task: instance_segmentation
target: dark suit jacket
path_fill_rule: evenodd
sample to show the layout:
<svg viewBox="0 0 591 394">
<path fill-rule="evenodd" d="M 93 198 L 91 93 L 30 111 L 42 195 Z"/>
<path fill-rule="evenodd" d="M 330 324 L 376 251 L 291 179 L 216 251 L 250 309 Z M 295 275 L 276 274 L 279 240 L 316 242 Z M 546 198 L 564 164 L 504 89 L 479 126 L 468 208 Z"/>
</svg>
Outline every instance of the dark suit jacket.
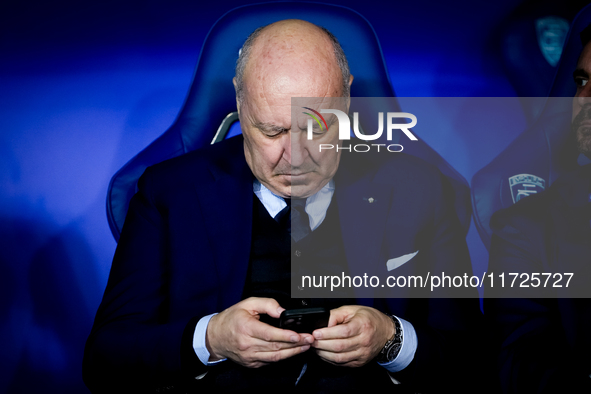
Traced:
<svg viewBox="0 0 591 394">
<path fill-rule="evenodd" d="M 113 262 L 107 287 L 85 350 L 84 377 L 88 386 L 99 392 L 102 387 L 112 391 L 115 377 L 137 386 L 141 382 L 155 386 L 178 382 L 188 376 L 195 376 L 206 370 L 193 353 L 190 342 L 196 322 L 201 317 L 224 309 L 240 301 L 246 276 L 250 252 L 253 203 L 253 176 L 244 159 L 242 136 L 150 167 L 139 180 L 139 192 L 132 199 Z M 471 272 L 467 249 L 460 224 L 454 215 L 453 198 L 441 174 L 425 162 L 405 155 L 388 153 L 389 160 L 378 159 L 361 165 L 348 159 L 344 151 L 335 181 L 335 191 L 350 274 L 377 273 L 387 275 L 386 260 L 420 250 L 415 258 L 389 274 L 410 274 L 419 270 Z M 453 357 L 463 357 L 465 348 L 472 345 L 473 324 L 479 320 L 478 300 L 418 299 L 408 297 L 375 302 L 377 307 L 410 321 L 416 329 L 419 344 L 413 363 L 396 377 L 403 382 L 430 383 L 424 376 L 431 376 L 439 387 L 436 377 L 445 372 Z M 358 293 L 360 303 L 374 306 L 373 292 L 363 290 Z M 403 289 L 398 295 L 409 296 L 411 290 Z M 368 197 L 374 197 L 374 203 L 368 203 Z"/>
<path fill-rule="evenodd" d="M 591 189 L 591 164 L 558 179 L 546 192 L 526 198 L 510 208 L 496 213 L 490 222 L 494 232 L 490 253 L 489 272 L 500 273 L 574 273 L 568 288 L 564 280 L 560 283 L 562 287 L 499 289 L 504 294 L 494 293 L 492 288 L 485 291 L 484 309 L 486 318 L 494 328 L 502 383 L 504 391 L 513 393 L 548 392 L 591 392 L 591 309 L 589 281 L 591 277 L 591 205 L 588 200 Z M 500 295 L 522 297 L 518 299 L 487 298 Z M 553 287 L 554 277 L 549 282 Z M 574 298 L 582 295 L 588 298 Z"/>
</svg>

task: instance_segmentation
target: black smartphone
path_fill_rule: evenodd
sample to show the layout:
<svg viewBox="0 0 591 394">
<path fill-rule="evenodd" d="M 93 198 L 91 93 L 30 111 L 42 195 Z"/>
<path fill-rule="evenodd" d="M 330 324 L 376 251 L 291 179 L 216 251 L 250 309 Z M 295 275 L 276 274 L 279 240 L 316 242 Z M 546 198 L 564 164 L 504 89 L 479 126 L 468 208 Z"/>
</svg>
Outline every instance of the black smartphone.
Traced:
<svg viewBox="0 0 591 394">
<path fill-rule="evenodd" d="M 329 321 L 330 313 L 327 309 L 319 307 L 321 308 L 309 308 L 285 310 L 281 313 L 280 320 L 280 328 L 292 330 L 298 333 L 312 333 L 315 329 L 327 327 Z"/>
</svg>

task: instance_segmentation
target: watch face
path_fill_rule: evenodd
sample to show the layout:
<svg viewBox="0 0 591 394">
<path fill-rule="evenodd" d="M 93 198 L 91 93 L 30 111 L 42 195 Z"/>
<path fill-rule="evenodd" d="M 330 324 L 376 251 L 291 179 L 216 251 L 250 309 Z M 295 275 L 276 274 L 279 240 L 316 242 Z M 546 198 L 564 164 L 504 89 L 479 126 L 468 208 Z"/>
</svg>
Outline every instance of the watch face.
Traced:
<svg viewBox="0 0 591 394">
<path fill-rule="evenodd" d="M 401 347 L 401 344 L 399 343 L 395 343 L 391 345 L 387 351 L 387 358 L 389 361 L 393 361 L 395 359 L 399 352 Z"/>
</svg>

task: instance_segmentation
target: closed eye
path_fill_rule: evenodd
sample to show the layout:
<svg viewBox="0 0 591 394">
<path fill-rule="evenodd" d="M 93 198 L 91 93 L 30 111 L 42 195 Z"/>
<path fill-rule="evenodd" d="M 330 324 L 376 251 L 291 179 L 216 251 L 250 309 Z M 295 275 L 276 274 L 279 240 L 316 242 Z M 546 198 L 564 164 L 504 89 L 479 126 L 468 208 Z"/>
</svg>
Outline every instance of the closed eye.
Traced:
<svg viewBox="0 0 591 394">
<path fill-rule="evenodd" d="M 280 135 L 289 131 L 289 129 L 275 125 L 267 123 L 262 123 L 260 122 L 253 125 L 268 137 L 272 137 L 270 138 L 276 137 Z"/>
</svg>

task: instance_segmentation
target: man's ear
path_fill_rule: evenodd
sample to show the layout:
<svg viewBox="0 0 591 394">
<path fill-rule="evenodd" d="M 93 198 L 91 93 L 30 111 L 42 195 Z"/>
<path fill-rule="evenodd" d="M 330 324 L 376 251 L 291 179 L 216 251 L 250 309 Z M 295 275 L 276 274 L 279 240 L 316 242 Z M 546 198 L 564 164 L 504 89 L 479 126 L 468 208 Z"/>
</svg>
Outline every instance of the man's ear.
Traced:
<svg viewBox="0 0 591 394">
<path fill-rule="evenodd" d="M 240 115 L 240 103 L 238 99 L 238 93 L 236 77 L 234 77 L 232 81 L 236 92 L 236 104 L 238 115 Z"/>
<path fill-rule="evenodd" d="M 349 82 L 349 87 L 351 86 L 354 78 L 353 75 L 350 75 Z"/>
</svg>

